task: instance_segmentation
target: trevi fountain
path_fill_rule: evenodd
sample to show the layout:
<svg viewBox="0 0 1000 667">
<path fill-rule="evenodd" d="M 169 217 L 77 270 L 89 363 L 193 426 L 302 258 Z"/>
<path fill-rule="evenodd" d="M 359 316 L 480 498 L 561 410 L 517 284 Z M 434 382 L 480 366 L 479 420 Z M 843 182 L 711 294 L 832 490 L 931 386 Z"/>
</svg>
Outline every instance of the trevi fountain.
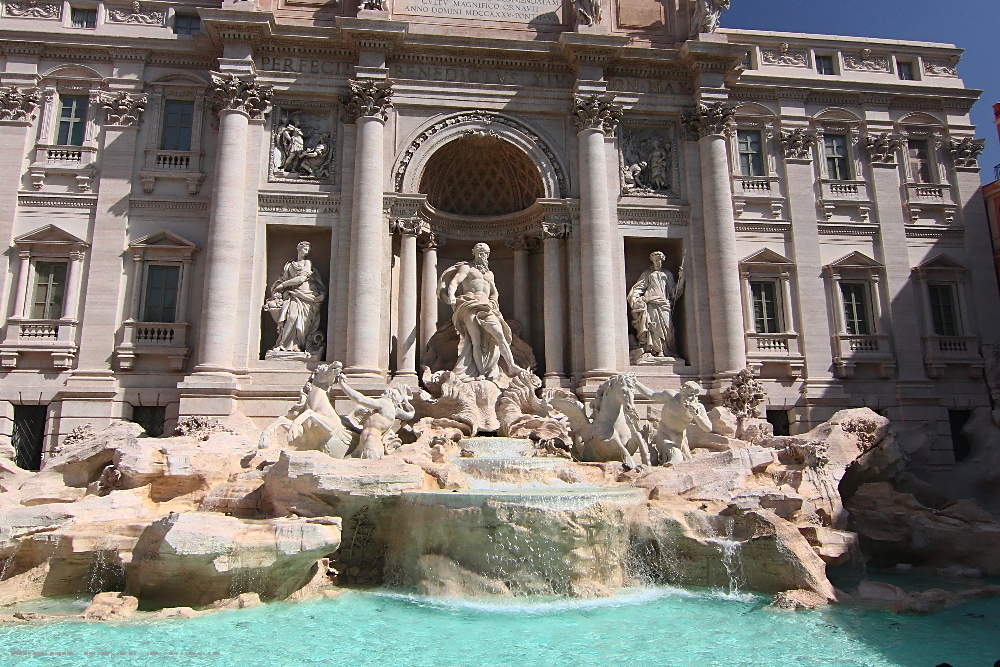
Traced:
<svg viewBox="0 0 1000 667">
<path fill-rule="evenodd" d="M 65 3 L 4 1 L 0 135 L 5 152 L 30 145 L 33 158 L 0 160 L 0 225 L 12 243 L 0 282 L 4 324 L 0 360 L 0 665 L 604 665 L 870 667 L 992 664 L 1000 655 L 1000 356 L 997 289 L 977 189 L 980 151 L 967 114 L 979 92 L 966 90 L 955 70 L 961 51 L 949 45 L 720 29 L 729 0 L 503 0 L 223 1 L 220 5 Z"/>
</svg>

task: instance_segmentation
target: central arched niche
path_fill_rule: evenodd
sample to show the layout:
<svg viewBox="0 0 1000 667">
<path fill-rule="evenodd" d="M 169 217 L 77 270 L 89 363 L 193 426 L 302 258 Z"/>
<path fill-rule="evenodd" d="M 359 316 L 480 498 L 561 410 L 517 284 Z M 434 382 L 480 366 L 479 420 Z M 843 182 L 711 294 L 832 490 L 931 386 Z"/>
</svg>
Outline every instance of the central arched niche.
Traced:
<svg viewBox="0 0 1000 667">
<path fill-rule="evenodd" d="M 530 157 L 522 150 L 501 138 L 487 134 L 473 133 L 449 142 L 433 153 L 428 160 L 420 180 L 419 192 L 427 195 L 427 203 L 438 211 L 455 215 L 470 216 L 497 216 L 520 212 L 531 206 L 536 200 L 545 196 L 545 187 L 537 167 Z"/>
</svg>

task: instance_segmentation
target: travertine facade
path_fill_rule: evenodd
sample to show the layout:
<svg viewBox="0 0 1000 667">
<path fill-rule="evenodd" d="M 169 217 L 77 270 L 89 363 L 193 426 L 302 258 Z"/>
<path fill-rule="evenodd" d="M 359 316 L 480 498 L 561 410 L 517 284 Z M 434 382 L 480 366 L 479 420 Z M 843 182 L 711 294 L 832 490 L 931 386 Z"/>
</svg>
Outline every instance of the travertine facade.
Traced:
<svg viewBox="0 0 1000 667">
<path fill-rule="evenodd" d="M 961 51 L 949 45 L 717 29 L 725 0 L 574 2 L 368 0 L 361 4 L 299 0 L 225 0 L 221 6 L 172 3 L 5 2 L 0 23 L 0 239 L 10 247 L 0 289 L 5 325 L 0 343 L 0 432 L 25 439 L 30 405 L 45 405 L 45 447 L 81 424 L 136 417 L 172 427 L 178 416 L 245 414 L 262 425 L 284 412 L 316 364 L 340 359 L 353 387 L 380 394 L 390 378 L 416 384 L 427 356 L 426 344 L 452 317 L 435 292 L 441 272 L 487 241 L 502 313 L 534 354 L 546 384 L 589 392 L 610 375 L 631 370 L 653 392 L 700 380 L 715 401 L 733 373 L 749 365 L 759 369 L 775 420 L 787 414 L 792 432 L 802 432 L 844 407 L 868 405 L 901 424 L 924 425 L 927 463 L 945 468 L 954 462 L 950 425 L 989 400 L 980 347 L 998 338 L 998 299 L 969 112 L 978 92 L 965 89 L 955 70 Z M 684 261 L 684 284 L 670 307 L 677 356 L 640 349 L 628 295 L 658 250 L 673 280 Z M 301 341 L 286 330 L 272 284 L 304 274 L 303 240 L 313 281 Z M 321 343 L 321 353 L 270 354 Z"/>
</svg>

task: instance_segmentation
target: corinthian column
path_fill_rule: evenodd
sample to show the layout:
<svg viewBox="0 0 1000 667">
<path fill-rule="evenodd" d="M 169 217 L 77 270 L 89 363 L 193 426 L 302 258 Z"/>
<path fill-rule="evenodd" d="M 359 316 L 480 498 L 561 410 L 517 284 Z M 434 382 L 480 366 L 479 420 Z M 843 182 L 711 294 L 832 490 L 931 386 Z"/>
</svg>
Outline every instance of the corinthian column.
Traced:
<svg viewBox="0 0 1000 667">
<path fill-rule="evenodd" d="M 543 246 L 544 276 L 543 280 L 544 298 L 544 339 L 545 381 L 548 386 L 560 386 L 564 373 L 564 303 L 562 287 L 562 240 L 568 236 L 569 226 L 563 223 L 552 223 L 544 222 L 540 234 Z"/>
<path fill-rule="evenodd" d="M 207 241 L 205 287 L 201 320 L 201 338 L 199 360 L 195 372 L 232 372 L 238 305 L 244 295 L 233 281 L 240 275 L 241 245 L 244 232 L 247 145 L 249 120 L 262 118 L 268 109 L 272 94 L 270 86 L 258 85 L 252 77 L 213 73 L 213 108 L 219 116 L 218 148 Z"/>
<path fill-rule="evenodd" d="M 436 331 L 438 314 L 438 302 L 436 291 L 438 277 L 437 268 L 437 249 L 445 244 L 446 239 L 438 234 L 428 232 L 420 237 L 419 241 L 423 254 L 423 264 L 421 284 L 420 325 L 420 349 L 422 354 L 426 349 L 429 341 Z"/>
<path fill-rule="evenodd" d="M 416 376 L 417 321 L 417 236 L 422 228 L 421 221 L 417 219 L 402 219 L 395 222 L 396 231 L 400 234 L 400 265 L 397 346 L 397 360 L 396 377 Z"/>
<path fill-rule="evenodd" d="M 713 282 L 709 294 L 709 307 L 716 374 L 740 370 L 746 366 L 746 358 L 740 283 L 726 134 L 731 131 L 734 110 L 721 102 L 708 105 L 700 104 L 683 118 L 689 130 L 698 137 L 702 184 L 703 219 L 707 271 Z"/>
<path fill-rule="evenodd" d="M 342 97 L 349 115 L 356 119 L 357 133 L 355 152 L 354 204 L 352 224 L 348 311 L 346 370 L 350 375 L 376 377 L 382 375 L 380 352 L 382 348 L 382 295 L 387 286 L 383 216 L 383 178 L 384 125 L 391 102 L 391 86 L 387 83 L 368 80 L 350 82 L 350 93 Z"/>
<path fill-rule="evenodd" d="M 605 146 L 605 138 L 613 135 L 622 113 L 621 107 L 607 97 L 594 95 L 587 97 L 577 96 L 574 100 L 574 119 L 578 130 L 580 185 L 580 213 L 581 281 L 583 301 L 584 377 L 597 379 L 614 375 L 616 366 L 615 288 L 622 281 L 616 280 L 614 255 L 615 249 L 615 235 L 611 225 L 611 220 Z"/>
<path fill-rule="evenodd" d="M 512 249 L 514 258 L 513 274 L 514 284 L 514 293 L 513 314 L 520 327 L 520 339 L 527 341 L 529 337 L 530 321 L 530 284 L 528 264 L 528 252 L 533 245 L 534 241 L 523 236 L 508 239 L 505 244 Z"/>
</svg>

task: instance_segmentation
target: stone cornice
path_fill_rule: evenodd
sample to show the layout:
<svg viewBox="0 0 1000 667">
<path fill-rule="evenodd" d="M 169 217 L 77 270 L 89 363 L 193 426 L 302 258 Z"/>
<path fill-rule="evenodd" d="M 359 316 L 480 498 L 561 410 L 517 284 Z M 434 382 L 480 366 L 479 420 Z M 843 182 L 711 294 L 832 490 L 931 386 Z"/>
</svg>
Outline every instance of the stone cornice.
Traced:
<svg viewBox="0 0 1000 667">
<path fill-rule="evenodd" d="M 565 59 L 575 66 L 593 66 L 604 67 L 618 58 L 630 40 L 628 36 L 614 35 L 587 34 L 571 32 L 562 32 L 557 43 Z"/>
<path fill-rule="evenodd" d="M 275 25 L 273 13 L 268 12 L 199 8 L 202 25 L 214 43 L 220 45 L 229 42 L 245 42 L 254 44 L 259 43 L 273 34 Z"/>
<path fill-rule="evenodd" d="M 324 194 L 266 193 L 262 192 L 258 194 L 258 210 L 262 212 L 308 214 L 339 214 L 340 202 L 340 196 L 336 194 L 330 195 Z"/>
<path fill-rule="evenodd" d="M 683 45 L 680 52 L 681 59 L 691 72 L 696 74 L 708 72 L 713 72 L 727 75 L 739 68 L 746 54 L 747 48 L 742 45 L 711 41 L 688 40 Z"/>
<path fill-rule="evenodd" d="M 407 34 L 409 25 L 407 22 L 376 18 L 338 17 L 337 24 L 345 41 L 358 51 L 374 51 L 384 53 L 392 52 L 402 44 Z"/>
</svg>

